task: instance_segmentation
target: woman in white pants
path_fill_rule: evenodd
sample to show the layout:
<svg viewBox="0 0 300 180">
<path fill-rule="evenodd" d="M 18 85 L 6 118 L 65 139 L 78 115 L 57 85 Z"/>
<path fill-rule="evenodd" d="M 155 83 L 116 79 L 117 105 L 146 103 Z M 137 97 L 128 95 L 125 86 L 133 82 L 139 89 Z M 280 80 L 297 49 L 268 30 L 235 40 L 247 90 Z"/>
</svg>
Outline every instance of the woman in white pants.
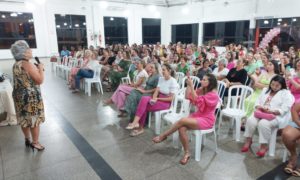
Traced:
<svg viewBox="0 0 300 180">
<path fill-rule="evenodd" d="M 287 125 L 290 115 L 290 108 L 294 102 L 294 98 L 290 92 L 287 88 L 285 80 L 282 76 L 278 75 L 272 78 L 270 83 L 269 88 L 264 88 L 261 93 L 260 96 L 256 102 L 255 106 L 255 110 L 252 116 L 247 120 L 245 129 L 246 128 L 244 136 L 246 137 L 246 141 L 244 145 L 241 150 L 241 152 L 247 152 L 252 144 L 252 138 L 256 128 L 258 128 L 259 136 L 259 142 L 261 145 L 259 151 L 255 154 L 260 157 L 263 157 L 268 150 L 268 144 L 270 139 L 272 130 L 275 128 L 283 128 Z"/>
</svg>

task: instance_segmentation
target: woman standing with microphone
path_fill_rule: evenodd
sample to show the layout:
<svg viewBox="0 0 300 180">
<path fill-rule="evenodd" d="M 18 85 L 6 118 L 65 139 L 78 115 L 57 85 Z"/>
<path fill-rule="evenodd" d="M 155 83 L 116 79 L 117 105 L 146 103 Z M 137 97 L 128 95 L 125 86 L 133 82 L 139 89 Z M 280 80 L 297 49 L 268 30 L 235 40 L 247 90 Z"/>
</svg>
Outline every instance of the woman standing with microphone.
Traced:
<svg viewBox="0 0 300 180">
<path fill-rule="evenodd" d="M 32 51 L 26 41 L 20 40 L 14 43 L 11 47 L 11 51 L 16 61 L 13 67 L 13 76 L 14 80 L 13 91 L 13 97 L 15 105 L 17 118 L 18 122 L 22 129 L 23 133 L 25 137 L 25 143 L 26 147 L 31 147 L 33 151 L 36 149 L 39 151 L 46 149 L 38 142 L 39 134 L 39 125 L 45 121 L 44 108 L 40 87 L 39 85 L 43 83 L 44 77 L 44 64 L 36 64 L 36 66 L 29 61 L 32 57 Z M 32 143 L 30 140 L 32 137 Z"/>
</svg>

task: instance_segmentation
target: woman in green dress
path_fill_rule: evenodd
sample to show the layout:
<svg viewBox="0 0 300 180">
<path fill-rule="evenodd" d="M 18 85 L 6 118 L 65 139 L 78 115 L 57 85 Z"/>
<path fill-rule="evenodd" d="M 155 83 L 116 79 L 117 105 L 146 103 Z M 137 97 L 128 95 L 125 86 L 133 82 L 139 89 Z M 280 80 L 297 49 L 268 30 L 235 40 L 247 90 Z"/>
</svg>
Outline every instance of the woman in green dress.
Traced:
<svg viewBox="0 0 300 180">
<path fill-rule="evenodd" d="M 126 56 L 117 64 L 115 69 L 112 69 L 109 73 L 109 77 L 111 81 L 111 89 L 116 89 L 119 85 L 122 77 L 126 77 L 130 66 L 131 65 L 131 61 L 129 60 L 127 60 Z"/>
<path fill-rule="evenodd" d="M 131 119 L 133 119 L 135 115 L 136 109 L 142 96 L 151 96 L 154 92 L 157 86 L 160 75 L 158 72 L 158 66 L 154 64 L 149 64 L 149 69 L 148 73 L 149 75 L 148 79 L 146 83 L 146 87 L 143 89 L 139 88 L 132 90 L 128 96 L 127 97 L 125 103 L 125 111 L 127 112 Z"/>
<path fill-rule="evenodd" d="M 177 72 L 181 72 L 185 74 L 186 76 L 186 74 L 189 70 L 189 67 L 187 63 L 188 58 L 185 56 L 181 56 L 180 58 L 180 62 L 182 63 L 178 64 L 177 68 Z"/>
<path fill-rule="evenodd" d="M 269 61 L 266 68 L 266 72 L 261 73 L 255 81 L 254 88 L 255 89 L 252 95 L 247 98 L 246 98 L 245 102 L 246 116 L 248 118 L 252 115 L 254 111 L 254 107 L 255 103 L 261 92 L 263 88 L 268 87 L 271 79 L 277 74 L 279 74 L 279 67 L 278 63 L 274 60 L 270 61 Z"/>
</svg>

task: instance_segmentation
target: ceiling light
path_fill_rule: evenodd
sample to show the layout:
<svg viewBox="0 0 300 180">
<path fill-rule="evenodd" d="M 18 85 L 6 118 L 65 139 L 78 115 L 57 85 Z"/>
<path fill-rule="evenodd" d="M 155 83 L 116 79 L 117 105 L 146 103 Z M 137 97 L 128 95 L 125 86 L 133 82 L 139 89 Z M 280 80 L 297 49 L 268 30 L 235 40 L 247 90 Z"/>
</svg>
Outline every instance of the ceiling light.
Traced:
<svg viewBox="0 0 300 180">
<path fill-rule="evenodd" d="M 264 20 L 264 24 L 269 24 L 269 21 L 268 20 Z"/>
<path fill-rule="evenodd" d="M 84 21 L 83 25 L 86 26 L 86 23 Z"/>
<path fill-rule="evenodd" d="M 279 23 L 278 21 L 277 25 L 281 25 L 280 21 Z"/>
<path fill-rule="evenodd" d="M 21 15 L 24 13 L 19 12 L 16 14 Z"/>
<path fill-rule="evenodd" d="M 65 26 L 69 25 L 65 22 L 64 25 Z"/>
<path fill-rule="evenodd" d="M 101 9 L 106 9 L 108 6 L 108 2 L 104 1 L 100 1 L 100 3 L 99 4 Z"/>
<path fill-rule="evenodd" d="M 70 28 L 72 28 L 71 24 L 69 27 Z"/>
<path fill-rule="evenodd" d="M 114 21 L 114 18 L 112 17 L 111 16 L 110 21 Z"/>
<path fill-rule="evenodd" d="M 279 17 L 278 22 L 281 22 L 283 20 L 280 18 Z"/>
<path fill-rule="evenodd" d="M 58 25 L 55 27 L 59 28 L 62 26 Z"/>
<path fill-rule="evenodd" d="M 10 16 L 13 17 L 17 17 L 18 16 L 17 13 L 11 13 Z"/>
<path fill-rule="evenodd" d="M 298 20 L 295 18 L 293 18 L 292 21 L 295 22 Z"/>
<path fill-rule="evenodd" d="M 78 27 L 79 27 L 79 24 L 76 24 L 73 26 Z"/>
<path fill-rule="evenodd" d="M 155 12 L 156 10 L 156 6 L 152 5 L 148 6 L 148 8 L 151 12 Z"/>
<path fill-rule="evenodd" d="M 5 18 L 6 18 L 6 16 L 4 14 L 0 17 Z"/>
</svg>

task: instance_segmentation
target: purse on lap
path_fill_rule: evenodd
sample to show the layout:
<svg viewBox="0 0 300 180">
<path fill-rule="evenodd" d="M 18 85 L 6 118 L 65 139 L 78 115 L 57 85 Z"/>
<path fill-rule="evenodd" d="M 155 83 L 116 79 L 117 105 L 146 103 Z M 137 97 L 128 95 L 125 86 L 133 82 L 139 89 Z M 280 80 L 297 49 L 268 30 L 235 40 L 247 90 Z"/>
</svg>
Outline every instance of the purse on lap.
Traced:
<svg viewBox="0 0 300 180">
<path fill-rule="evenodd" d="M 276 118 L 276 116 L 274 114 L 263 112 L 260 110 L 258 109 L 254 111 L 254 117 L 260 119 L 272 120 Z"/>
</svg>

